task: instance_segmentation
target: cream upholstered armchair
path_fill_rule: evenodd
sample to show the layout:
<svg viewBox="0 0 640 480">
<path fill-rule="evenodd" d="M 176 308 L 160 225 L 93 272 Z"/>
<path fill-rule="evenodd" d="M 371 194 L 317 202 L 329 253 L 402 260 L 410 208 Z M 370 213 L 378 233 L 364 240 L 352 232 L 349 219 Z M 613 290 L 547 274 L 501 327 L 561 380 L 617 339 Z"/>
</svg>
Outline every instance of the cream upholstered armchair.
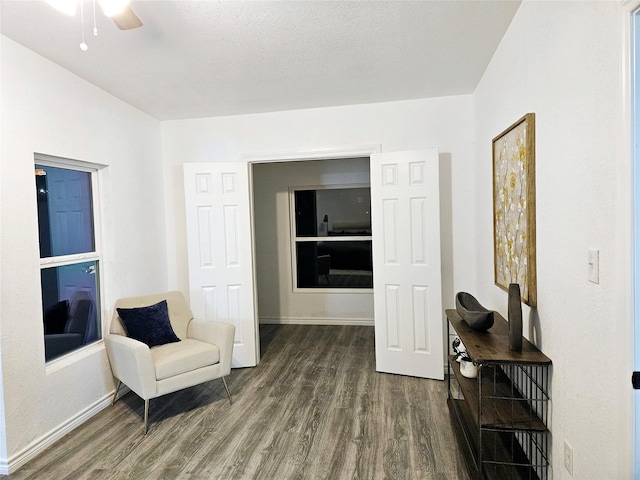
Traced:
<svg viewBox="0 0 640 480">
<path fill-rule="evenodd" d="M 116 303 L 109 333 L 105 338 L 107 352 L 114 377 L 118 380 L 112 403 L 116 401 L 122 382 L 145 401 L 144 418 L 144 434 L 148 429 L 149 400 L 182 389 L 221 377 L 230 402 L 233 403 L 224 377 L 230 374 L 235 325 L 207 320 L 195 319 L 182 293 L 175 291 L 165 293 L 119 299 Z"/>
</svg>

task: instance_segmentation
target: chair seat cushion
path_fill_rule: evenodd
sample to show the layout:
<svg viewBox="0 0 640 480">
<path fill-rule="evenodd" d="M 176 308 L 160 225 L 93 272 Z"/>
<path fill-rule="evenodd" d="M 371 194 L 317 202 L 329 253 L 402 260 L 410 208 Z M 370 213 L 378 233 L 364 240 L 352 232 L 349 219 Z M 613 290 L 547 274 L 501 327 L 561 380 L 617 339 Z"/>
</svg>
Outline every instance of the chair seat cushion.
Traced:
<svg viewBox="0 0 640 480">
<path fill-rule="evenodd" d="M 176 343 L 170 343 L 151 348 L 150 350 L 155 366 L 156 380 L 161 380 L 204 367 L 219 363 L 220 359 L 220 353 L 219 348 L 215 345 L 192 339 L 185 339 Z"/>
</svg>

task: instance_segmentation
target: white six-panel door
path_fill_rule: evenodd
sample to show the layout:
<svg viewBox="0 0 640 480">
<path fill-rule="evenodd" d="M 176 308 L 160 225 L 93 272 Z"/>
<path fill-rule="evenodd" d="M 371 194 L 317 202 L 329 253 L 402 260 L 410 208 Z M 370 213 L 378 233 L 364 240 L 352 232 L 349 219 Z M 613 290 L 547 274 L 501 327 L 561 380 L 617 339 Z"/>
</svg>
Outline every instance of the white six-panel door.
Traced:
<svg viewBox="0 0 640 480">
<path fill-rule="evenodd" d="M 443 318 L 441 296 L 439 189 L 438 150 L 424 150 L 376 154 L 371 156 L 371 182 L 373 250 L 376 371 L 427 378 L 444 379 L 444 359 Z"/>
<path fill-rule="evenodd" d="M 194 315 L 199 318 L 230 323 L 236 326 L 232 367 L 256 366 L 258 361 L 258 342 L 253 271 L 251 218 L 248 164 L 241 162 L 227 163 L 188 163 L 184 165 L 185 198 L 186 212 L 189 273 L 190 303 Z"/>
</svg>

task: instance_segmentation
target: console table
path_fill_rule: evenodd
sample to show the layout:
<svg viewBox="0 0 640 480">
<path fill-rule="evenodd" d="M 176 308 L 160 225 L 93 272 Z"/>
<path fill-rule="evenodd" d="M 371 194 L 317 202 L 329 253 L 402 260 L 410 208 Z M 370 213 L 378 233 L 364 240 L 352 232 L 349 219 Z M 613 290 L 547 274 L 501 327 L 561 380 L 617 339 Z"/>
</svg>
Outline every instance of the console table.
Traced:
<svg viewBox="0 0 640 480">
<path fill-rule="evenodd" d="M 509 348 L 509 330 L 507 321 L 496 312 L 494 316 L 494 325 L 485 332 L 473 331 L 454 309 L 447 310 L 449 349 L 451 354 L 451 344 L 456 335 L 460 338 L 470 356 L 478 366 L 478 377 L 471 379 L 463 376 L 453 354 L 449 355 L 448 370 L 448 404 L 456 432 L 463 447 L 469 464 L 480 479 L 535 479 L 546 480 L 550 477 L 549 466 L 549 432 L 547 428 L 547 420 L 549 408 L 549 368 L 552 361 L 531 343 L 523 338 L 522 352 L 512 352 Z"/>
</svg>

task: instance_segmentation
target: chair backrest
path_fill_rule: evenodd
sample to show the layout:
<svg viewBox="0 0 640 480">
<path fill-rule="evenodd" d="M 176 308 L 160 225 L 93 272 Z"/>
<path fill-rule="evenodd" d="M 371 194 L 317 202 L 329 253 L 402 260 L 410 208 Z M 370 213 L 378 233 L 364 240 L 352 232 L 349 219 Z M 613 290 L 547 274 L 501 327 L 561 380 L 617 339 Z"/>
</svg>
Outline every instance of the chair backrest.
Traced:
<svg viewBox="0 0 640 480">
<path fill-rule="evenodd" d="M 317 265 L 318 275 L 329 275 L 330 271 L 331 259 L 331 255 L 321 255 L 317 257 Z"/>
<path fill-rule="evenodd" d="M 70 302 L 69 311 L 69 317 L 65 329 L 65 333 L 76 333 L 84 336 L 88 325 L 89 319 L 93 306 L 93 302 L 89 296 L 88 292 L 80 290 L 75 292 Z"/>
<path fill-rule="evenodd" d="M 155 304 L 163 300 L 167 300 L 170 321 L 177 336 L 182 339 L 187 338 L 187 331 L 190 321 L 194 318 L 183 294 L 179 291 L 173 291 L 164 293 L 152 294 L 143 296 L 122 298 L 116 301 L 112 319 L 109 331 L 112 334 L 126 335 L 119 316 L 117 312 L 117 308 L 131 308 L 147 306 Z"/>
</svg>

